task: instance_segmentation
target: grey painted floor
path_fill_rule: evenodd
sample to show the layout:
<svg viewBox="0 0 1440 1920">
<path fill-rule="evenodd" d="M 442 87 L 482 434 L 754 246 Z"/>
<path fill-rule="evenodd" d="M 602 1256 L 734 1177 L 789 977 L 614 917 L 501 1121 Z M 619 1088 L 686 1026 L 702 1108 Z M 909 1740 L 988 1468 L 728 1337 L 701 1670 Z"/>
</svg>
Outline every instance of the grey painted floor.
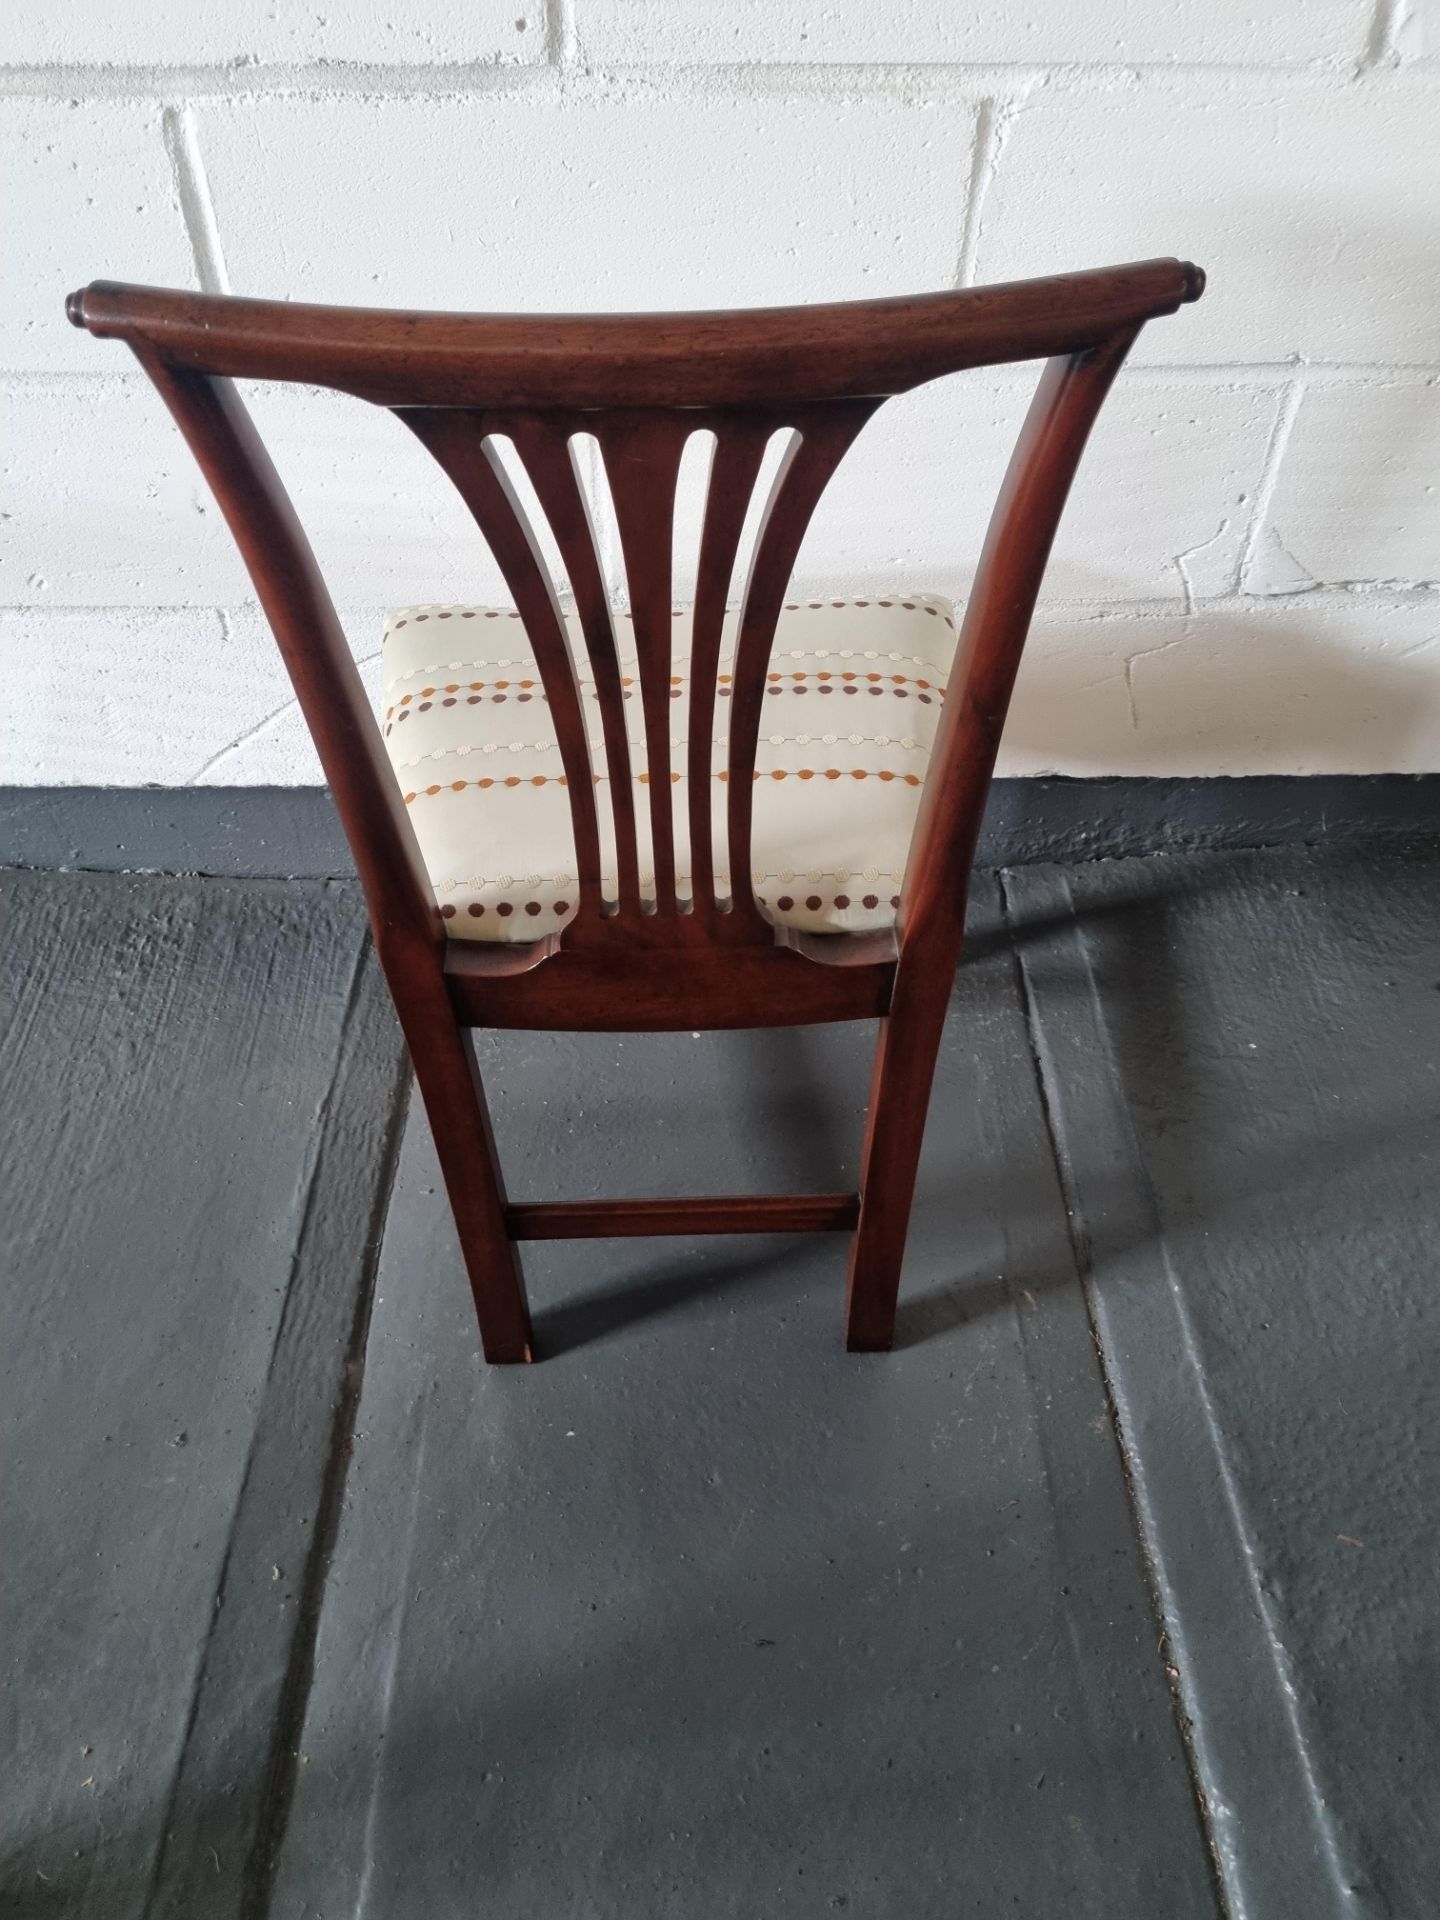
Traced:
<svg viewBox="0 0 1440 1920">
<path fill-rule="evenodd" d="M 840 1351 L 841 1240 L 556 1243 L 527 1257 L 543 1365 L 484 1369 L 434 1162 L 352 889 L 331 884 L 24 873 L 8 878 L 0 1160 L 9 1212 L 0 1310 L 3 1729 L 0 1908 L 7 1916 L 697 1916 L 1430 1916 L 1440 1884 L 1440 1567 L 1436 1557 L 1440 1032 L 1440 858 L 1353 847 L 1035 867 L 979 880 L 927 1142 L 895 1354 L 861 1359 Z M 837 1029 L 667 1038 L 511 1036 L 481 1044 L 515 1196 L 831 1184 L 854 1177 L 869 1035 Z"/>
</svg>

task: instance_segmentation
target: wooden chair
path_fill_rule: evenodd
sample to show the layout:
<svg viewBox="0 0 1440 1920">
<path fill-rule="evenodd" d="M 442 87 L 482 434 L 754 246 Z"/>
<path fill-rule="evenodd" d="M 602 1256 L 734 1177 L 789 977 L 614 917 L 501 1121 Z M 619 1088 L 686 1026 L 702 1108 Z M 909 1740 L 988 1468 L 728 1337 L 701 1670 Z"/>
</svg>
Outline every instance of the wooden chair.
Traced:
<svg viewBox="0 0 1440 1920">
<path fill-rule="evenodd" d="M 935 1055 L 962 943 L 969 871 L 1011 689 L 1062 506 L 1100 405 L 1143 323 L 1201 295 L 1202 273 L 1166 259 L 1036 281 L 855 304 L 696 314 L 528 318 L 322 308 L 95 282 L 66 303 L 73 324 L 129 344 L 177 420 L 235 536 L 283 655 L 356 859 L 376 942 L 426 1103 L 490 1362 L 529 1360 L 533 1338 L 515 1243 L 544 1237 L 851 1230 L 845 1331 L 852 1351 L 888 1348 Z M 821 933 L 779 923 L 751 881 L 757 752 L 772 646 L 800 541 L 837 464 L 884 399 L 963 368 L 1047 360 L 997 502 L 961 628 L 895 907 L 878 929 Z M 537 668 L 569 810 L 579 894 L 571 917 L 532 941 L 457 938 L 428 874 L 406 799 L 305 536 L 232 382 L 235 377 L 319 384 L 395 410 L 462 494 L 505 577 Z M 665 1031 L 853 1020 L 880 1022 L 859 1193 L 510 1203 L 506 1195 L 467 1027 Z M 714 433 L 685 675 L 672 658 L 672 530 L 680 457 L 691 434 Z M 595 435 L 609 482 L 632 603 L 634 656 L 626 673 L 571 441 Z M 568 571 L 590 671 L 580 674 L 552 580 L 496 450 L 503 437 L 519 452 Z M 737 551 L 764 450 L 777 428 L 791 433 L 748 556 Z M 689 679 L 683 772 L 671 764 L 674 692 Z M 718 690 L 728 694 L 728 746 L 712 765 Z M 689 837 L 689 896 L 675 852 Z M 744 563 L 738 620 L 725 616 Z M 640 722 L 621 703 L 637 679 Z M 720 687 L 722 633 L 734 653 Z"/>
</svg>

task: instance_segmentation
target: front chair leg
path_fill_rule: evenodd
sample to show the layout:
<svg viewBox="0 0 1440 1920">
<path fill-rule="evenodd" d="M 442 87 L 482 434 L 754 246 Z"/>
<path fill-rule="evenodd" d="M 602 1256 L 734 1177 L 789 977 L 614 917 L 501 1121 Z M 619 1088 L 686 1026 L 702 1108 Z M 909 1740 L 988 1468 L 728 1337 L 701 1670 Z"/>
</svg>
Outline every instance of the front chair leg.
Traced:
<svg viewBox="0 0 1440 1920">
<path fill-rule="evenodd" d="M 846 1347 L 853 1352 L 887 1351 L 892 1346 L 902 1263 L 935 1064 L 943 1028 L 953 974 L 953 969 L 911 991 L 900 990 L 881 1026 L 872 1076 L 860 1182 L 861 1207 L 851 1246 L 846 1295 Z"/>
<path fill-rule="evenodd" d="M 422 1003 L 401 1008 L 401 1020 L 429 1120 L 473 1295 L 485 1358 L 492 1364 L 528 1362 L 532 1357 L 532 1334 L 520 1263 L 505 1223 L 506 1196 L 488 1111 L 471 1046 L 445 998 L 433 1003 L 428 996 Z"/>
</svg>

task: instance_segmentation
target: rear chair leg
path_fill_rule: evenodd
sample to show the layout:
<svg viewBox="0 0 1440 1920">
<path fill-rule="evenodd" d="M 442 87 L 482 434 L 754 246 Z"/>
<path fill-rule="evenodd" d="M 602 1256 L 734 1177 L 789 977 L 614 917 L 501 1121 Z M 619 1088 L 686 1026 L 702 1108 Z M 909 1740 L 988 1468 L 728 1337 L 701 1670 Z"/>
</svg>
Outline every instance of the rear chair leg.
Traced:
<svg viewBox="0 0 1440 1920">
<path fill-rule="evenodd" d="M 429 1118 L 475 1304 L 485 1358 L 492 1364 L 528 1362 L 532 1357 L 531 1326 L 519 1261 L 505 1225 L 505 1192 L 489 1115 L 470 1044 L 446 1001 L 437 1007 L 426 1005 L 401 1015 L 418 1083 Z"/>
<path fill-rule="evenodd" d="M 949 999 L 950 977 L 946 973 L 941 984 L 928 980 L 919 991 L 900 994 L 882 1023 L 872 1076 L 860 1185 L 860 1217 L 851 1244 L 846 1303 L 846 1347 L 853 1352 L 888 1351 L 892 1344 L 902 1263 L 934 1069 Z"/>
</svg>

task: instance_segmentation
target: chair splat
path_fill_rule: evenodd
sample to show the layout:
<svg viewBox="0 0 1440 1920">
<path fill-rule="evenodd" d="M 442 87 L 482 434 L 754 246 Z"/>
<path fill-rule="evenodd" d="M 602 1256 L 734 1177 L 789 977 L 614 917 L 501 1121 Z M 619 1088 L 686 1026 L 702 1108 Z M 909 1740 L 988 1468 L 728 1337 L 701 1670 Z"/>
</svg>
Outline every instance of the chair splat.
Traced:
<svg viewBox="0 0 1440 1920">
<path fill-rule="evenodd" d="M 771 647 L 796 555 L 826 486 L 880 398 L 773 409 L 603 409 L 584 414 L 422 407 L 395 409 L 456 487 L 496 559 L 527 628 L 556 729 L 573 823 L 580 892 L 579 910 L 560 935 L 563 943 L 590 947 L 633 940 L 641 921 L 652 944 L 668 924 L 679 948 L 703 940 L 772 942 L 773 930 L 753 895 L 751 849 L 756 747 Z M 625 719 L 626 686 L 596 530 L 577 465 L 575 441 L 580 432 L 595 436 L 608 482 L 628 591 L 643 732 L 638 755 Z M 675 657 L 672 566 L 677 484 L 687 442 L 702 431 L 715 439 L 704 498 L 688 656 Z M 559 588 L 496 447 L 508 439 L 534 488 L 575 594 L 604 748 L 606 775 L 597 775 L 586 729 L 581 681 L 560 608 Z M 725 613 L 740 581 L 734 657 L 727 677 L 724 835 L 729 881 L 726 898 L 717 892 L 713 753 Z M 780 431 L 790 437 L 762 510 L 751 554 L 740 549 L 767 446 Z M 682 786 L 691 891 L 684 892 L 677 865 L 677 811 Z M 615 848 L 616 898 L 602 898 L 602 847 Z M 648 885 L 642 889 L 636 784 L 648 827 Z M 679 767 L 672 752 L 678 692 L 686 753 Z M 601 799 L 611 814 L 600 826 Z"/>
</svg>

